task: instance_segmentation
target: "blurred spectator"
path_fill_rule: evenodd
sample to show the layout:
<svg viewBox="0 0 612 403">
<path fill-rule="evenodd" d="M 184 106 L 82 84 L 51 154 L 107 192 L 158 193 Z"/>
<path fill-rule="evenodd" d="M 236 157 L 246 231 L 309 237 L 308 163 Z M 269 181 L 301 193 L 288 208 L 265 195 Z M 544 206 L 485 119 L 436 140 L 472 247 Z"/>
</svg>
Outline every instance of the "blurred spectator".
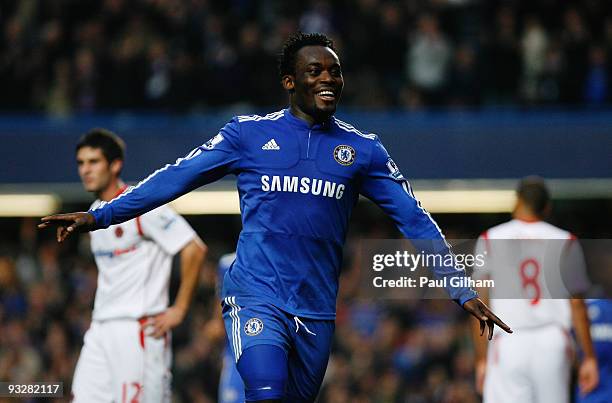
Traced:
<svg viewBox="0 0 612 403">
<path fill-rule="evenodd" d="M 538 101 L 538 84 L 544 70 L 546 61 L 546 54 L 548 47 L 548 40 L 547 35 L 537 18 L 531 16 L 527 18 L 521 41 L 522 57 L 522 90 L 524 99 L 531 103 Z"/>
<path fill-rule="evenodd" d="M 145 25 L 139 16 L 134 16 L 126 24 L 124 34 L 118 37 L 116 42 L 113 42 L 105 55 L 105 59 L 102 63 L 101 77 L 103 81 L 101 88 L 101 103 L 104 108 L 129 108 L 134 109 L 141 108 L 144 103 L 144 92 L 146 72 L 145 48 L 146 38 Z"/>
<path fill-rule="evenodd" d="M 97 106 L 98 89 L 97 88 L 98 80 L 96 68 L 96 59 L 94 53 L 88 48 L 80 48 L 75 55 L 74 67 L 75 71 L 74 78 L 75 94 L 74 98 L 76 103 L 76 109 L 81 112 L 92 112 Z"/>
<path fill-rule="evenodd" d="M 491 38 L 485 38 L 485 50 L 486 54 L 485 58 L 487 103 L 506 105 L 511 104 L 516 101 L 520 72 L 520 57 L 518 40 L 516 30 L 516 22 L 514 14 L 514 10 L 506 7 L 498 9 Z"/>
<path fill-rule="evenodd" d="M 21 383 L 38 381 L 37 377 L 43 367 L 41 356 L 32 345 L 28 336 L 28 332 L 23 322 L 17 319 L 3 323 L 0 327 L 0 338 L 1 342 L 0 349 L 0 380 Z"/>
<path fill-rule="evenodd" d="M 303 13 L 300 19 L 299 26 L 300 30 L 305 33 L 320 32 L 329 35 L 333 34 L 332 19 L 332 12 L 330 4 L 325 0 L 314 0 L 310 8 Z"/>
<path fill-rule="evenodd" d="M 378 39 L 378 43 L 372 50 L 373 52 L 368 56 L 372 58 L 372 67 L 375 73 L 380 77 L 386 93 L 389 97 L 387 104 L 397 105 L 405 68 L 406 38 L 407 27 L 403 25 L 404 18 L 400 6 L 395 3 L 385 3 L 381 8 L 376 36 Z"/>
<path fill-rule="evenodd" d="M 285 96 L 279 84 L 280 80 L 277 74 L 269 74 L 276 73 L 276 60 L 273 53 L 271 54 L 263 47 L 264 43 L 264 38 L 258 25 L 253 23 L 249 23 L 242 27 L 239 34 L 238 57 L 241 62 L 238 66 L 238 72 L 234 80 L 234 85 L 240 89 L 241 95 L 237 97 L 237 101 L 243 102 L 252 105 L 259 103 L 267 105 L 282 103 Z"/>
<path fill-rule="evenodd" d="M 608 88 L 609 74 L 606 62 L 606 54 L 604 49 L 599 46 L 594 46 L 590 49 L 589 56 L 589 65 L 587 70 L 584 91 L 584 98 L 586 102 L 591 105 L 601 105 L 608 99 Z"/>
<path fill-rule="evenodd" d="M 608 52 L 609 53 L 612 48 L 612 17 L 608 17 L 605 21 L 605 23 L 603 29 L 603 42 L 605 47 Z"/>
<path fill-rule="evenodd" d="M 546 51 L 544 63 L 541 76 L 539 80 L 538 91 L 538 99 L 545 104 L 554 104 L 560 101 L 562 82 L 564 78 L 564 61 L 561 49 L 558 44 L 551 44 Z"/>
<path fill-rule="evenodd" d="M 471 46 L 464 44 L 457 48 L 454 55 L 454 62 L 450 74 L 449 101 L 449 105 L 462 107 L 479 105 L 480 101 L 480 95 L 481 87 L 479 74 L 475 57 L 475 53 Z"/>
<path fill-rule="evenodd" d="M 589 60 L 588 56 L 589 52 L 589 33 L 585 25 L 582 17 L 576 9 L 570 8 L 564 13 L 564 24 L 562 38 L 564 49 L 566 74 L 569 78 L 564 81 L 564 86 L 562 89 L 563 100 L 570 104 L 578 104 L 583 100 L 584 87 L 584 83 L 587 73 Z"/>
<path fill-rule="evenodd" d="M 428 104 L 439 104 L 442 102 L 443 90 L 446 84 L 449 64 L 451 55 L 451 48 L 449 43 L 440 30 L 438 20 L 434 15 L 428 14 L 423 14 L 418 19 L 417 30 L 411 41 L 407 56 L 407 75 L 410 82 L 421 93 Z"/>
<path fill-rule="evenodd" d="M 5 255 L 0 257 L 0 304 L 3 310 L 3 314 L 7 319 L 20 318 L 24 316 L 28 308 L 26 299 L 23 293 L 23 290 L 16 273 L 14 261 L 11 257 Z"/>
<path fill-rule="evenodd" d="M 152 40 L 147 52 L 147 59 L 148 71 L 145 78 L 145 96 L 148 105 L 159 108 L 168 106 L 168 103 L 172 85 L 171 72 L 171 65 L 168 55 L 167 44 L 162 40 L 158 38 Z"/>
<path fill-rule="evenodd" d="M 65 116 L 72 112 L 73 107 L 72 103 L 71 76 L 70 64 L 67 60 L 63 59 L 58 61 L 54 65 L 54 69 L 53 82 L 50 87 L 45 102 L 44 100 L 45 110 L 49 115 L 56 116 Z"/>
</svg>

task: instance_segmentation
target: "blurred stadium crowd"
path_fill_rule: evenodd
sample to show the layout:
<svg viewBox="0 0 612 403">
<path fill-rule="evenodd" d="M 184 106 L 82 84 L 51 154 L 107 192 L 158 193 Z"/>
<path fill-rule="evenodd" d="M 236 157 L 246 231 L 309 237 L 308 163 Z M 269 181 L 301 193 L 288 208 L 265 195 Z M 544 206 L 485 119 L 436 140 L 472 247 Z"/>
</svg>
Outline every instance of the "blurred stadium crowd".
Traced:
<svg viewBox="0 0 612 403">
<path fill-rule="evenodd" d="M 276 73 L 276 55 L 284 39 L 295 30 L 327 32 L 335 39 L 344 64 L 347 83 L 343 104 L 370 107 L 394 107 L 414 109 L 432 106 L 562 105 L 595 106 L 610 102 L 612 31 L 612 4 L 604 0 L 567 1 L 539 0 L 406 0 L 402 1 L 360 0 L 286 2 L 279 0 L 101 0 L 84 2 L 76 0 L 5 0 L 0 7 L 0 84 L 4 95 L 0 100 L 0 111 L 36 110 L 55 115 L 117 109 L 149 109 L 189 113 L 211 107 L 234 105 L 278 106 L 286 104 Z"/>
<path fill-rule="evenodd" d="M 467 318 L 458 307 L 448 301 L 404 301 L 375 304 L 355 297 L 358 286 L 357 270 L 350 269 L 356 263 L 347 258 L 347 266 L 342 282 L 333 352 L 320 398 L 320 403 L 386 403 L 396 402 L 419 403 L 478 403 L 473 386 L 473 361 Z M 36 219 L 21 219 L 18 239 L 2 241 L 0 253 L 0 380 L 20 382 L 35 381 L 63 381 L 65 394 L 69 392 L 75 364 L 91 317 L 97 274 L 86 236 L 67 244 L 58 245 L 53 238 L 46 238 L 35 230 Z M 174 401 L 194 403 L 215 402 L 225 335 L 220 318 L 212 318 L 217 311 L 215 256 L 211 256 L 202 271 L 201 282 L 187 320 L 173 332 L 174 359 L 173 378 Z M 376 225 L 368 236 L 382 236 L 381 227 Z M 354 248 L 357 243 L 356 232 L 348 239 Z"/>
</svg>

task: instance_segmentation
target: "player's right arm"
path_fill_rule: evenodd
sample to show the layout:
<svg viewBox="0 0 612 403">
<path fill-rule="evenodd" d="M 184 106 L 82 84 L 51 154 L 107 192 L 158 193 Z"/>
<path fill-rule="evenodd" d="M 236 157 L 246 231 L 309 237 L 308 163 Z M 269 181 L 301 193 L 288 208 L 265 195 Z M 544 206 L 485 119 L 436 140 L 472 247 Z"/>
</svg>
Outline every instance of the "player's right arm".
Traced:
<svg viewBox="0 0 612 403">
<path fill-rule="evenodd" d="M 417 248 L 427 253 L 444 254 L 452 253 L 439 227 L 413 194 L 410 184 L 402 175 L 382 144 L 376 139 L 373 146 L 370 166 L 361 183 L 360 192 L 373 201 L 387 213 L 394 221 L 401 232 Z M 488 339 L 492 339 L 494 324 L 509 333 L 513 331 L 500 318 L 496 316 L 482 300 L 478 298 L 477 293 L 469 287 L 456 287 L 448 286 L 447 291 L 449 296 L 468 312 L 479 320 L 484 332 L 484 326 L 488 327 Z M 465 277 L 465 271 L 442 265 L 437 265 L 432 269 L 437 278 Z"/>
<path fill-rule="evenodd" d="M 577 339 L 583 355 L 578 372 L 578 384 L 581 394 L 586 395 L 596 388 L 599 382 L 598 364 L 593 346 L 590 330 L 590 322 L 588 317 L 586 305 L 583 299 L 579 298 L 572 298 L 570 301 L 571 306 L 572 320 Z"/>
<path fill-rule="evenodd" d="M 53 224 L 58 225 L 57 238 L 59 242 L 64 240 L 74 231 L 89 231 L 106 228 L 111 225 L 120 223 L 136 217 L 167 203 L 201 186 L 217 180 L 229 173 L 237 171 L 240 160 L 239 127 L 236 118 L 222 128 L 217 135 L 207 142 L 193 150 L 183 158 L 179 158 L 174 164 L 168 164 L 164 167 L 159 169 L 135 186 L 130 188 L 114 199 L 107 203 L 102 203 L 98 208 L 83 212 L 53 215 L 42 218 L 39 228 L 44 228 Z"/>
<path fill-rule="evenodd" d="M 597 360 L 592 341 L 590 330 L 590 321 L 583 295 L 588 291 L 590 284 L 586 270 L 586 264 L 581 246 L 573 234 L 564 248 L 562 258 L 562 275 L 567 285 L 568 290 L 572 297 L 570 301 L 572 323 L 576 336 L 577 341 L 582 353 L 582 358 L 578 370 L 578 386 L 582 395 L 586 395 L 596 388 L 599 382 L 599 373 Z"/>
</svg>

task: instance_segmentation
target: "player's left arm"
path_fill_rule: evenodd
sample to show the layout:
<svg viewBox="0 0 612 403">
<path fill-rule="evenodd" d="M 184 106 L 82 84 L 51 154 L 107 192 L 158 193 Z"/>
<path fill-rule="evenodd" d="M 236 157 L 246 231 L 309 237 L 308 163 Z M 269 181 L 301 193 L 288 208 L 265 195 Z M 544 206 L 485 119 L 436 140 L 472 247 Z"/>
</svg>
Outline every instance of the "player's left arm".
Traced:
<svg viewBox="0 0 612 403">
<path fill-rule="evenodd" d="M 408 239 L 418 248 L 428 253 L 452 253 L 439 227 L 430 215 L 423 207 L 415 196 L 409 183 L 403 176 L 383 145 L 376 139 L 372 149 L 371 161 L 361 183 L 360 192 L 381 207 L 394 221 L 404 236 Z M 494 324 L 497 325 L 505 331 L 511 333 L 511 329 L 492 312 L 486 304 L 479 299 L 477 293 L 469 287 L 447 287 L 447 291 L 452 299 L 480 321 L 480 326 L 484 333 L 485 326 L 489 327 L 488 338 L 492 338 Z M 433 268 L 435 275 L 439 278 L 467 276 L 465 271 L 442 265 Z"/>
<path fill-rule="evenodd" d="M 578 373 L 578 384 L 580 391 L 583 395 L 587 394 L 597 387 L 599 379 L 598 365 L 594 349 L 590 332 L 590 321 L 588 315 L 588 311 L 583 297 L 590 287 L 590 281 L 588 277 L 584 255 L 582 248 L 576 237 L 571 235 L 564 247 L 561 262 L 562 277 L 567 288 L 567 292 L 573 297 L 570 300 L 572 323 L 580 349 L 582 353 L 582 359 L 579 366 Z"/>
<path fill-rule="evenodd" d="M 594 349 L 590 332 L 590 323 L 587 312 L 586 305 L 583 298 L 572 298 L 570 301 L 571 306 L 572 320 L 578 343 L 582 351 L 583 357 L 580 363 L 578 374 L 578 384 L 581 392 L 584 396 L 596 388 L 599 382 L 599 378 L 598 365 Z"/>
<path fill-rule="evenodd" d="M 208 248 L 183 217 L 178 214 L 169 206 L 165 205 L 140 217 L 140 230 L 143 237 L 150 239 L 170 257 L 180 253 L 180 267 L 181 273 L 179 290 L 176 296 L 174 304 L 163 312 L 157 315 L 145 325 L 152 327 L 151 334 L 155 337 L 161 337 L 169 330 L 179 325 L 185 317 L 196 289 L 202 264 Z M 157 275 L 154 271 L 151 275 Z"/>
<path fill-rule="evenodd" d="M 165 311 L 155 317 L 152 324 L 154 330 L 152 333 L 153 337 L 161 337 L 168 331 L 177 326 L 182 322 L 186 315 L 196 290 L 198 282 L 201 267 L 207 253 L 207 247 L 201 239 L 196 235 L 190 242 L 181 249 L 180 254 L 181 275 L 179 288 L 175 300 L 174 304 Z"/>
</svg>

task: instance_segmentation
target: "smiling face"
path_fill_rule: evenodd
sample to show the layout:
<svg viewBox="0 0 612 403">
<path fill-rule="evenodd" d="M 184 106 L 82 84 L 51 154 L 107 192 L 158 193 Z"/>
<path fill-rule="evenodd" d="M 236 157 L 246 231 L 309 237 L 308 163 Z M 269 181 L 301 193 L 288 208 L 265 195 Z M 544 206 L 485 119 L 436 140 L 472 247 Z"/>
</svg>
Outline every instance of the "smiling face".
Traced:
<svg viewBox="0 0 612 403">
<path fill-rule="evenodd" d="M 77 151 L 76 157 L 79 175 L 82 181 L 84 187 L 87 191 L 99 194 L 105 191 L 117 178 L 121 169 L 122 164 L 121 160 L 116 160 L 111 163 L 107 160 L 103 153 L 102 149 L 84 146 Z"/>
<path fill-rule="evenodd" d="M 285 75 L 282 80 L 284 88 L 291 93 L 291 108 L 296 115 L 312 123 L 321 122 L 329 118 L 335 111 L 341 96 L 344 83 L 340 63 L 337 55 L 332 49 L 322 46 L 306 46 L 297 51 L 295 63 L 295 75 Z"/>
</svg>

